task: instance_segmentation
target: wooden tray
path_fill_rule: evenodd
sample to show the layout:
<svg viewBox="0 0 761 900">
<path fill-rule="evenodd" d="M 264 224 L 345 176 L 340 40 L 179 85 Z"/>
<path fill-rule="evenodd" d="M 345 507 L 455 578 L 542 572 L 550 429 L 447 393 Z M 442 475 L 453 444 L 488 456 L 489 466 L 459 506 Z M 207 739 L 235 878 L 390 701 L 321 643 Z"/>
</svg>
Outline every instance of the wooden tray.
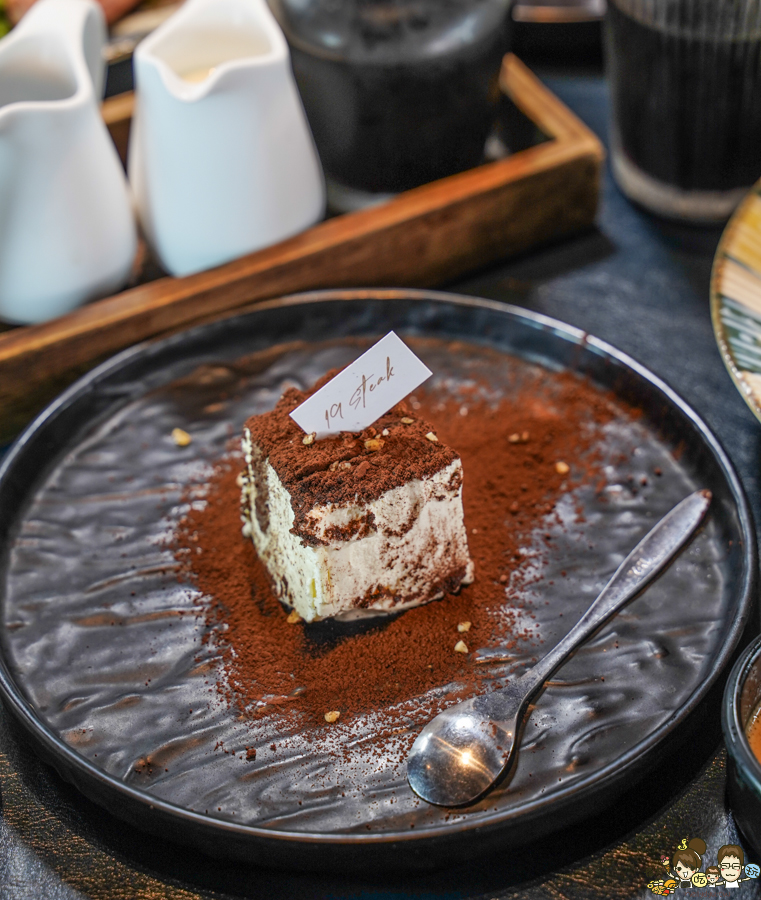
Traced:
<svg viewBox="0 0 761 900">
<path fill-rule="evenodd" d="M 506 55 L 500 78 L 501 89 L 549 140 L 492 163 L 407 191 L 381 206 L 329 219 L 293 238 L 211 270 L 182 278 L 165 277 L 127 290 L 40 325 L 22 327 L 0 334 L 0 443 L 8 440 L 40 409 L 65 386 L 102 359 L 133 343 L 214 317 L 259 300 L 308 289 L 361 286 L 435 286 L 488 263 L 591 226 L 595 217 L 604 152 L 598 139 L 512 54 Z M 107 102 L 103 113 L 121 153 L 125 152 L 132 98 L 125 96 Z"/>
</svg>

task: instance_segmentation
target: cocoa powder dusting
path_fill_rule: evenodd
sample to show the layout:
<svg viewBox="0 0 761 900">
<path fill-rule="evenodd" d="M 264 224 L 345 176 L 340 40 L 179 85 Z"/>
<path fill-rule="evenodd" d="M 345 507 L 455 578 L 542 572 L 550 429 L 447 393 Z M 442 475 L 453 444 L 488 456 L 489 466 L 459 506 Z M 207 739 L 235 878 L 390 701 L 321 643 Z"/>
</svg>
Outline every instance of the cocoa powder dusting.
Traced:
<svg viewBox="0 0 761 900">
<path fill-rule="evenodd" d="M 236 453 L 218 465 L 210 481 L 204 508 L 191 508 L 176 530 L 174 548 L 184 574 L 204 595 L 207 637 L 220 657 L 217 688 L 221 697 L 247 717 L 277 714 L 302 717 L 311 727 L 326 729 L 325 713 L 338 710 L 342 724 L 365 712 L 382 711 L 454 682 L 459 684 L 458 698 L 474 692 L 487 674 L 475 663 L 474 650 L 492 647 L 509 648 L 532 637 L 521 589 L 527 568 L 522 551 L 540 526 L 546 529 L 559 496 L 582 482 L 605 485 L 596 448 L 604 425 L 621 412 L 605 394 L 570 373 L 542 373 L 496 405 L 488 403 L 477 388 L 445 398 L 418 391 L 410 412 L 394 411 L 395 424 L 403 417 L 429 422 L 444 445 L 450 445 L 462 459 L 464 473 L 463 500 L 470 552 L 475 564 L 475 582 L 457 593 L 390 618 L 380 618 L 347 632 L 333 623 L 288 623 L 286 609 L 272 596 L 267 576 L 250 542 L 241 535 L 237 478 L 242 462 Z M 345 458 L 357 461 L 356 484 L 367 479 L 373 455 L 350 452 Z M 434 714 L 446 701 L 426 699 L 425 715 Z M 457 631 L 459 623 L 470 623 L 466 634 Z M 464 639 L 466 651 L 454 647 Z M 520 613 L 521 631 L 515 626 Z"/>
</svg>

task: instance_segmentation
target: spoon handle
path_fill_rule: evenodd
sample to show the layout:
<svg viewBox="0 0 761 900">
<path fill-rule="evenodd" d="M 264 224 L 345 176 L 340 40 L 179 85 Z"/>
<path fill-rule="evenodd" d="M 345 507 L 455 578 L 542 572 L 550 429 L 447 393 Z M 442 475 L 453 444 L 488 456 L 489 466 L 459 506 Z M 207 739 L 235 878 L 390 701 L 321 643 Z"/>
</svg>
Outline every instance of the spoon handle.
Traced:
<svg viewBox="0 0 761 900">
<path fill-rule="evenodd" d="M 702 520 L 711 502 L 711 491 L 701 490 L 686 497 L 655 525 L 623 561 L 605 587 L 578 622 L 558 644 L 518 681 L 528 701 L 576 647 L 588 638 L 609 618 L 638 593 L 661 572 L 692 535 Z"/>
</svg>

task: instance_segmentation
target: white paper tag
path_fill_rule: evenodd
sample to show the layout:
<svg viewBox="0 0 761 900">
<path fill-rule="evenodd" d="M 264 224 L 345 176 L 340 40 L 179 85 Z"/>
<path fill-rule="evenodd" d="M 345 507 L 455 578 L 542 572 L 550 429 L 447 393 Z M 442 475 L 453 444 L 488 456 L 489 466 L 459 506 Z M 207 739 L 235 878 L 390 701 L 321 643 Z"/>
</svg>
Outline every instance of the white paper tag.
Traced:
<svg viewBox="0 0 761 900">
<path fill-rule="evenodd" d="M 290 416 L 307 434 L 315 432 L 318 439 L 344 431 L 360 433 L 433 374 L 404 343 L 392 331 L 293 411 Z"/>
</svg>

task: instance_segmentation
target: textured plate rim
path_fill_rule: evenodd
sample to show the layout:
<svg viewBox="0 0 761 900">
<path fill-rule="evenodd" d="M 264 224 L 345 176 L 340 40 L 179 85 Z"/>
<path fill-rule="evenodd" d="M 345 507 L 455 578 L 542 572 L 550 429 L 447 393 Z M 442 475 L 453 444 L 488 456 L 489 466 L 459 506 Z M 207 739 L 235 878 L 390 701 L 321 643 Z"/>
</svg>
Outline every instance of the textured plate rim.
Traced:
<svg viewBox="0 0 761 900">
<path fill-rule="evenodd" d="M 741 375 L 743 371 L 738 365 L 730 344 L 726 329 L 721 317 L 725 295 L 722 291 L 723 283 L 723 263 L 730 255 L 730 249 L 736 237 L 737 232 L 746 215 L 747 211 L 757 198 L 761 197 L 761 179 L 751 189 L 732 215 L 723 231 L 716 250 L 712 264 L 709 289 L 711 317 L 715 338 L 724 364 L 740 394 L 757 419 L 761 422 L 761 404 Z"/>
<path fill-rule="evenodd" d="M 440 303 L 489 310 L 528 322 L 535 328 L 555 332 L 561 339 L 584 346 L 630 370 L 661 393 L 666 401 L 691 421 L 720 467 L 733 498 L 743 539 L 746 565 L 738 600 L 738 614 L 729 625 L 709 676 L 701 681 L 684 704 L 663 723 L 617 759 L 578 782 L 541 798 L 485 813 L 476 821 L 460 820 L 413 831 L 389 831 L 381 833 L 332 833 L 276 830 L 217 819 L 174 804 L 127 785 L 83 758 L 50 729 L 22 694 L 7 667 L 5 656 L 0 651 L 0 696 L 16 719 L 41 743 L 49 762 L 59 759 L 91 781 L 154 812 L 218 835 L 224 833 L 259 841 L 290 844 L 369 847 L 392 844 L 422 845 L 434 839 L 476 830 L 482 833 L 506 826 L 521 818 L 530 819 L 573 803 L 576 797 L 594 785 L 598 789 L 614 784 L 688 718 L 725 669 L 741 637 L 752 608 L 757 565 L 757 550 L 753 522 L 745 493 L 729 457 L 706 423 L 668 384 L 624 352 L 574 326 L 532 311 L 499 301 L 445 292 L 413 289 L 364 289 L 323 290 L 289 295 L 256 304 L 168 336 L 140 343 L 105 361 L 71 385 L 27 426 L 0 463 L 0 489 L 32 436 L 92 384 L 142 354 L 157 355 L 172 344 L 184 341 L 207 327 L 262 310 L 319 303 L 390 299 Z"/>
</svg>

